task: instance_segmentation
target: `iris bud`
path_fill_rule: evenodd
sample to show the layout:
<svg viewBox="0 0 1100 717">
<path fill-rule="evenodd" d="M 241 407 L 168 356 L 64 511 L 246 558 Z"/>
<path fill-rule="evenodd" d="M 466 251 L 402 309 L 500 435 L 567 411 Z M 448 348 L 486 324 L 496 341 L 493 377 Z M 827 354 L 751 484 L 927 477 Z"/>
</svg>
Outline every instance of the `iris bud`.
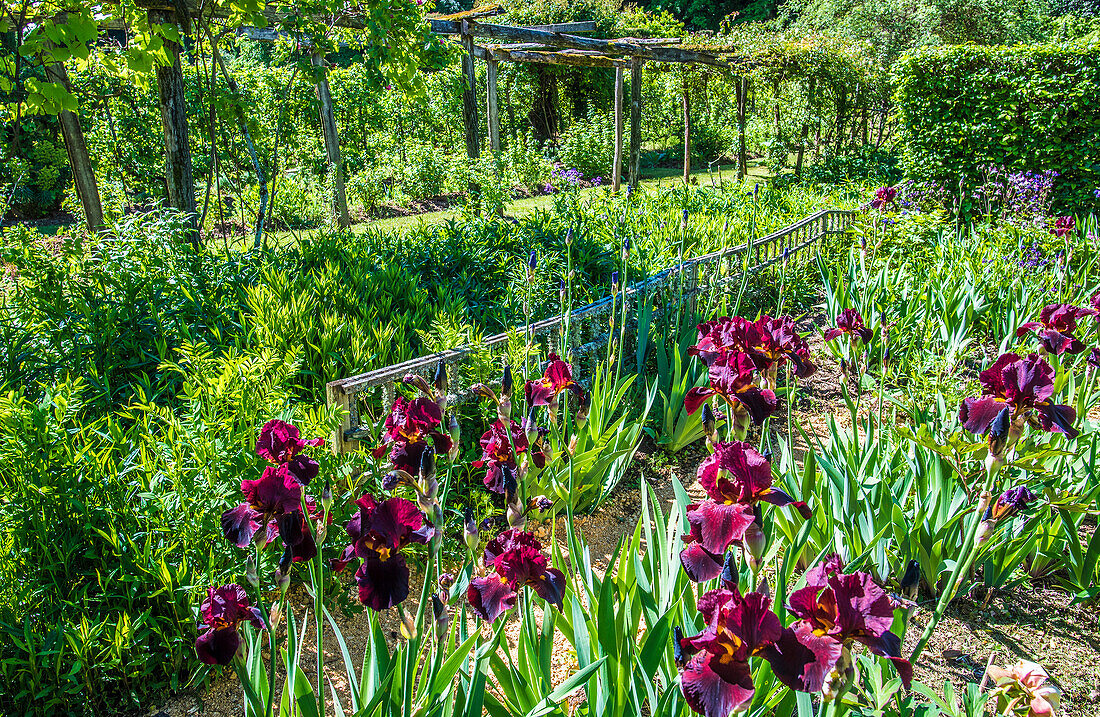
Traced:
<svg viewBox="0 0 1100 717">
<path fill-rule="evenodd" d="M 332 490 L 330 481 L 327 480 L 321 494 L 321 504 L 325 513 L 328 513 L 331 509 L 333 502 Z"/>
<path fill-rule="evenodd" d="M 467 505 L 464 518 L 464 540 L 469 550 L 475 551 L 480 542 L 478 526 L 471 507 Z"/>
<path fill-rule="evenodd" d="M 533 273 L 538 267 L 538 262 L 537 255 L 536 251 L 531 251 L 529 255 L 528 262 L 527 266 L 529 271 Z"/>
<path fill-rule="evenodd" d="M 274 576 L 276 585 L 279 590 L 281 595 L 285 595 L 287 589 L 289 585 L 290 579 L 289 572 L 283 569 L 283 559 L 281 558 L 279 562 L 279 567 L 275 572 Z M 290 551 L 284 551 L 283 557 L 286 558 L 290 553 Z"/>
<path fill-rule="evenodd" d="M 529 444 L 534 444 L 538 437 L 538 431 L 535 418 L 537 407 L 532 406 L 523 422 L 523 428 L 527 437 Z"/>
<path fill-rule="evenodd" d="M 685 663 L 682 644 L 683 634 L 681 627 L 677 625 L 673 630 L 673 647 L 675 664 L 682 669 Z"/>
<path fill-rule="evenodd" d="M 517 502 L 509 502 L 506 511 L 507 520 L 509 527 L 518 530 L 523 530 L 526 525 L 526 512 L 523 507 Z"/>
<path fill-rule="evenodd" d="M 572 244 L 573 238 L 573 232 L 572 228 L 568 228 L 566 232 L 565 237 L 565 243 L 568 247 Z"/>
<path fill-rule="evenodd" d="M 455 581 L 455 577 L 453 573 L 444 573 L 439 576 L 438 583 L 442 590 L 449 590 L 453 585 Z"/>
<path fill-rule="evenodd" d="M 402 379 L 402 383 L 413 386 L 422 392 L 426 396 L 432 397 L 432 391 L 431 387 L 423 376 L 415 374 L 409 374 Z"/>
<path fill-rule="evenodd" d="M 722 571 L 720 575 L 720 584 L 727 589 L 733 589 L 739 583 L 738 571 L 735 560 L 735 556 L 733 552 L 726 553 Z"/>
<path fill-rule="evenodd" d="M 456 416 L 452 411 L 447 418 L 447 430 L 452 442 L 450 449 L 448 451 L 448 459 L 452 462 L 456 460 L 458 456 L 460 448 L 460 427 Z"/>
<path fill-rule="evenodd" d="M 536 508 L 541 512 L 546 512 L 552 509 L 554 504 L 553 500 L 546 496 L 539 496 L 535 501 Z"/>
<path fill-rule="evenodd" d="M 919 584 L 920 576 L 920 565 L 918 561 L 914 559 L 909 561 L 905 572 L 898 586 L 906 592 L 908 597 L 912 598 L 916 593 Z"/>
<path fill-rule="evenodd" d="M 436 464 L 434 451 L 429 448 L 422 453 L 419 470 L 419 474 L 422 481 L 426 481 L 435 477 L 436 473 Z"/>
<path fill-rule="evenodd" d="M 509 364 L 505 364 L 503 372 L 501 387 L 501 392 L 502 396 L 510 396 L 514 387 L 513 377 L 511 368 Z"/>
<path fill-rule="evenodd" d="M 435 593 L 432 597 L 433 613 L 437 638 L 441 640 L 445 639 L 451 618 L 446 605 Z"/>
<path fill-rule="evenodd" d="M 755 572 L 759 570 L 766 545 L 766 537 L 755 519 L 748 527 L 744 533 L 743 542 L 749 557 L 750 564 Z"/>
<path fill-rule="evenodd" d="M 612 294 L 617 293 L 617 290 L 619 282 L 619 271 L 613 271 L 611 275 L 611 280 Z"/>
<path fill-rule="evenodd" d="M 583 429 L 587 422 L 591 407 L 591 393 L 585 392 L 579 403 L 575 416 L 575 423 L 578 431 Z"/>
<path fill-rule="evenodd" d="M 253 557 L 249 555 L 246 561 L 245 572 L 246 581 L 254 588 L 259 586 L 259 580 L 256 563 Z"/>
<path fill-rule="evenodd" d="M 445 400 L 447 394 L 449 382 L 447 369 L 444 361 L 441 359 L 436 368 L 433 378 L 433 385 L 436 390 L 437 398 Z M 440 407 L 445 409 L 445 406 Z"/>
</svg>

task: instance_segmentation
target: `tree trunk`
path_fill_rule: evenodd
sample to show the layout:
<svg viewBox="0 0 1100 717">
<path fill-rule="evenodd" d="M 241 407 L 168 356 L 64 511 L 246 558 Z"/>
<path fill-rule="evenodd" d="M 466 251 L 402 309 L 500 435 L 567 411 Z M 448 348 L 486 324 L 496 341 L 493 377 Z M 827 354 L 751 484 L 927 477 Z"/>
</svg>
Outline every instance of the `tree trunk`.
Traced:
<svg viewBox="0 0 1100 717">
<path fill-rule="evenodd" d="M 104 228 L 103 210 L 94 172 L 79 120 L 74 112 L 62 109 L 59 119 L 77 193 L 82 205 L 88 229 L 94 232 Z M 64 64 L 58 62 L 45 64 L 47 79 L 62 86 L 67 91 L 72 91 Z"/>
<path fill-rule="evenodd" d="M 319 101 L 320 118 L 328 166 L 333 178 L 334 188 L 334 207 L 338 225 L 343 228 L 351 225 L 346 196 L 344 170 L 331 93 L 323 58 L 320 54 L 314 53 L 311 58 L 312 65 L 321 69 L 321 74 L 315 85 L 316 95 Z"/>
<path fill-rule="evenodd" d="M 834 155 L 839 156 L 843 145 L 847 103 L 847 90 L 841 89 L 838 94 L 837 103 L 836 132 L 836 142 Z"/>
<path fill-rule="evenodd" d="M 487 123 L 489 138 L 489 145 L 492 152 L 497 153 L 501 152 L 499 106 L 498 97 L 498 61 L 490 58 L 486 62 L 487 74 Z"/>
<path fill-rule="evenodd" d="M 165 146 L 165 175 L 169 204 L 187 216 L 192 230 L 192 242 L 198 245 L 200 239 L 196 224 L 197 215 L 191 152 L 189 141 L 184 83 L 180 55 L 180 46 L 176 43 L 165 40 L 163 45 L 171 64 L 164 66 L 158 65 L 155 70 L 159 97 L 159 103 Z M 176 24 L 172 13 L 158 10 L 149 10 L 150 22 L 158 24 Z"/>
<path fill-rule="evenodd" d="M 739 178 L 743 180 L 747 175 L 746 117 L 747 97 L 749 90 L 749 80 L 747 76 L 741 76 L 735 86 L 738 129 L 738 166 Z"/>
<path fill-rule="evenodd" d="M 477 159 L 480 155 L 476 93 L 476 69 L 473 52 L 473 37 L 469 32 L 468 21 L 463 20 L 462 27 L 461 41 L 466 50 L 462 60 L 464 73 L 463 114 L 465 133 L 465 141 L 468 158 L 472 160 Z M 472 200 L 480 193 L 480 185 L 471 177 L 468 186 L 468 191 Z"/>
</svg>

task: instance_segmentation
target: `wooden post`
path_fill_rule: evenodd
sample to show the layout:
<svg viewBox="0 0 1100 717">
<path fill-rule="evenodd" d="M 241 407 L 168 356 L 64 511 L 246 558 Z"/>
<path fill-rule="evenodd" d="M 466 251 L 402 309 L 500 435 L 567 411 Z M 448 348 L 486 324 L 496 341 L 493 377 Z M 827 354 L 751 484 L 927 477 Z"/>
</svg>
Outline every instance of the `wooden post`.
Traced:
<svg viewBox="0 0 1100 717">
<path fill-rule="evenodd" d="M 637 187 L 639 180 L 640 148 L 641 142 L 641 107 L 642 61 L 638 58 L 631 58 L 631 99 L 630 156 L 629 179 L 630 187 Z"/>
<path fill-rule="evenodd" d="M 319 69 L 315 86 L 316 95 L 319 101 L 320 120 L 329 170 L 332 174 L 334 185 L 334 207 L 339 227 L 349 227 L 351 222 L 347 204 L 344 171 L 330 88 L 327 78 L 327 70 L 324 65 L 324 59 L 320 53 L 314 52 L 311 58 L 312 64 Z"/>
<path fill-rule="evenodd" d="M 501 152 L 500 124 L 498 94 L 498 61 L 490 56 L 486 61 L 487 75 L 487 120 L 489 139 L 489 146 L 492 152 L 497 153 Z"/>
<path fill-rule="evenodd" d="M 89 231 L 97 231 L 104 228 L 103 210 L 94 172 L 78 117 L 73 111 L 62 110 L 59 116 L 63 136 L 74 179 L 74 184 L 83 209 Z M 59 84 L 67 91 L 72 91 L 64 64 L 59 62 L 48 62 L 45 66 L 46 76 L 49 81 Z"/>
<path fill-rule="evenodd" d="M 847 103 L 847 89 L 841 88 L 838 95 L 837 104 L 836 131 L 836 142 L 834 154 L 839 155 L 843 145 Z"/>
<path fill-rule="evenodd" d="M 622 168 L 623 133 L 623 88 L 624 74 L 622 66 L 617 66 L 615 70 L 614 91 L 614 107 L 615 139 L 612 172 L 612 190 L 616 192 L 620 191 Z"/>
<path fill-rule="evenodd" d="M 811 75 L 809 79 L 807 93 L 807 116 L 802 124 L 800 142 L 797 154 L 795 169 L 795 175 L 800 176 L 802 171 L 804 156 L 809 134 L 809 116 L 812 111 L 816 86 L 816 76 Z"/>
<path fill-rule="evenodd" d="M 466 52 L 462 60 L 465 83 L 464 84 L 463 99 L 465 138 L 468 157 L 472 159 L 478 158 L 480 154 L 478 131 L 478 118 L 476 96 L 476 70 L 474 60 L 474 53 L 473 36 L 469 33 L 468 21 L 463 20 L 461 39 Z"/>
<path fill-rule="evenodd" d="M 158 65 L 155 70 L 159 97 L 159 105 L 165 144 L 165 175 L 170 205 L 188 215 L 194 233 L 192 241 L 197 244 L 199 240 L 196 222 L 196 205 L 192 161 L 189 141 L 184 82 L 182 72 L 179 44 L 165 40 L 163 45 L 171 64 L 164 66 Z M 149 10 L 149 21 L 154 24 L 177 24 L 172 13 L 160 10 Z"/>
<path fill-rule="evenodd" d="M 736 106 L 738 126 L 738 166 L 739 178 L 743 180 L 747 175 L 746 121 L 746 106 L 749 87 L 749 81 L 747 76 L 743 76 L 738 79 L 735 87 L 736 93 Z"/>
<path fill-rule="evenodd" d="M 683 139 L 684 143 L 683 164 L 683 181 L 686 187 L 690 182 L 691 160 L 691 129 L 690 110 L 689 77 L 690 66 L 683 67 L 682 82 L 682 104 L 684 128 Z"/>
</svg>

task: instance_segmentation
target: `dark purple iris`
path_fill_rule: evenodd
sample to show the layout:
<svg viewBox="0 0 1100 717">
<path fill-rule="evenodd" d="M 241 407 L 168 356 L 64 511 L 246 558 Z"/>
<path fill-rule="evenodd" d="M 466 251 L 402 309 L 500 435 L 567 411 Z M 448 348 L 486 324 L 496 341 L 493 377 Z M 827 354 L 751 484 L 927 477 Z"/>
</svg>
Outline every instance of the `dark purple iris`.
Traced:
<svg viewBox="0 0 1100 717">
<path fill-rule="evenodd" d="M 998 521 L 1024 511 L 1037 497 L 1030 489 L 1021 485 L 1010 489 L 1001 494 L 994 503 L 989 506 L 983 519 Z"/>
<path fill-rule="evenodd" d="M 714 452 L 702 462 L 698 470 L 698 479 L 711 500 L 689 506 L 686 515 L 691 530 L 682 538 L 686 545 L 680 556 L 685 572 L 691 580 L 698 582 L 715 578 L 722 572 L 723 556 L 732 544 L 746 539 L 746 534 L 754 528 L 758 503 L 765 502 L 780 506 L 793 505 L 805 519 L 811 514 L 808 506 L 773 486 L 771 466 L 764 456 L 743 442 L 719 442 L 714 445 Z"/>
<path fill-rule="evenodd" d="M 1050 232 L 1059 237 L 1064 237 L 1076 230 L 1075 216 L 1060 216 L 1056 218 L 1054 226 Z"/>
<path fill-rule="evenodd" d="M 577 395 L 578 400 L 583 400 L 584 392 L 583 388 L 573 380 L 572 368 L 570 364 L 564 361 L 555 353 L 551 353 L 548 357 L 547 365 L 542 378 L 527 382 L 525 386 L 525 396 L 528 406 L 556 406 L 556 400 L 563 390 L 568 389 Z"/>
<path fill-rule="evenodd" d="M 708 367 L 709 386 L 692 388 L 685 397 L 685 409 L 692 415 L 712 396 L 720 396 L 730 406 L 732 416 L 747 429 L 747 419 L 751 418 L 753 422 L 760 424 L 776 410 L 777 400 L 773 391 L 769 389 L 760 389 L 754 382 L 755 363 L 747 353 L 739 352 L 734 354 L 727 354 L 716 360 Z"/>
<path fill-rule="evenodd" d="M 445 456 L 452 448 L 452 439 L 440 430 L 443 414 L 442 410 L 436 401 L 423 397 L 408 400 L 398 395 L 387 418 L 381 444 L 372 451 L 374 459 L 381 459 L 388 453 L 394 469 L 417 476 L 425 452 L 430 451 Z"/>
<path fill-rule="evenodd" d="M 741 317 L 721 317 L 697 325 L 697 342 L 687 350 L 688 356 L 697 356 L 709 367 L 725 359 L 727 355 L 742 352 L 748 353 L 751 346 L 757 346 L 764 341 L 760 327 L 755 323 Z"/>
<path fill-rule="evenodd" d="M 681 689 L 688 704 L 695 712 L 708 717 L 725 717 L 745 709 L 751 704 L 755 693 L 749 662 L 749 657 L 766 655 L 767 649 L 782 637 L 782 627 L 779 619 L 771 609 L 771 599 L 760 593 L 740 594 L 735 584 L 727 581 L 724 587 L 706 593 L 698 600 L 698 610 L 707 625 L 700 634 L 685 638 L 676 629 L 674 649 L 678 662 L 682 662 Z"/>
<path fill-rule="evenodd" d="M 875 198 L 870 204 L 873 209 L 879 210 L 883 210 L 891 206 L 896 207 L 897 188 L 890 186 L 884 186 L 875 189 Z"/>
<path fill-rule="evenodd" d="M 1025 423 L 1044 431 L 1062 433 L 1072 439 L 1078 435 L 1078 430 L 1072 425 L 1076 418 L 1076 411 L 1070 406 L 1055 404 L 1050 400 L 1054 390 L 1054 369 L 1037 354 L 1031 354 L 1024 359 L 1012 352 L 1001 355 L 992 367 L 980 373 L 982 396 L 965 399 L 960 406 L 959 420 L 967 431 L 981 435 L 990 434 L 991 448 L 1002 458 L 1020 436 Z"/>
<path fill-rule="evenodd" d="M 874 583 L 870 575 L 862 572 L 843 574 L 843 563 L 836 554 L 806 572 L 806 586 L 792 593 L 788 609 L 797 619 L 764 653 L 777 677 L 792 689 L 814 692 L 830 687 L 836 690 L 837 673 L 851 668 L 850 646 L 856 642 L 866 645 L 872 653 L 891 659 L 907 688 L 913 675 L 911 665 L 901 657 L 901 639 L 890 630 L 894 613 L 891 599 L 883 589 Z"/>
<path fill-rule="evenodd" d="M 1017 338 L 1034 331 L 1038 334 L 1042 351 L 1060 356 L 1065 353 L 1077 354 L 1087 349 L 1085 344 L 1071 334 L 1077 329 L 1078 319 L 1096 314 L 1095 310 L 1067 304 L 1049 304 L 1042 309 L 1039 322 L 1024 323 L 1017 331 Z"/>
<path fill-rule="evenodd" d="M 1087 359 L 1087 365 L 1094 369 L 1100 369 L 1100 347 L 1092 348 Z"/>
<path fill-rule="evenodd" d="M 202 604 L 200 611 L 202 622 L 196 644 L 196 652 L 201 662 L 212 665 L 229 665 L 239 649 L 241 641 L 237 625 L 246 620 L 259 630 L 265 629 L 265 625 L 259 610 L 251 605 L 244 588 L 237 584 L 230 584 L 216 588 L 208 588 L 207 596 Z"/>
<path fill-rule="evenodd" d="M 865 345 L 871 341 L 873 334 L 872 330 L 865 326 L 864 320 L 859 311 L 853 308 L 842 310 L 836 320 L 836 326 L 825 330 L 824 341 L 831 341 L 844 334 L 848 335 L 853 344 L 857 341 L 862 341 Z"/>
<path fill-rule="evenodd" d="M 258 480 L 243 480 L 239 486 L 246 500 L 221 515 L 221 526 L 225 537 L 239 547 L 247 547 L 258 533 L 262 533 L 262 543 L 268 542 L 277 530 L 283 540 L 284 548 L 295 561 L 311 559 L 317 551 L 307 522 L 301 511 L 303 484 L 316 477 L 319 467 L 315 461 L 299 453 L 303 447 L 321 445 L 324 439 L 301 440 L 295 427 L 282 421 L 269 421 L 262 429 L 256 445 L 257 454 L 274 464 L 266 467 Z"/>
<path fill-rule="evenodd" d="M 1093 295 L 1090 301 L 1090 305 L 1095 313 L 1098 322 L 1100 322 L 1100 290 L 1094 295 Z"/>
<path fill-rule="evenodd" d="M 561 609 L 566 585 L 565 575 L 558 568 L 549 567 L 549 560 L 541 553 L 542 545 L 531 533 L 508 529 L 489 542 L 485 549 L 483 559 L 485 567 L 490 571 L 483 577 L 473 577 L 467 590 L 467 598 L 475 613 L 486 621 L 493 622 L 503 614 L 515 606 L 519 590 L 526 586 L 532 588 L 540 598 L 544 599 Z"/>
<path fill-rule="evenodd" d="M 760 332 L 761 341 L 754 346 L 748 346 L 748 352 L 759 369 L 769 377 L 769 382 L 773 387 L 777 369 L 789 360 L 794 364 L 796 376 L 803 379 L 816 373 L 816 367 L 810 358 L 808 343 L 796 332 L 793 318 L 789 316 L 774 318 L 764 314 L 755 323 Z"/>
<path fill-rule="evenodd" d="M 345 549 L 341 557 L 332 561 L 332 566 L 337 572 L 358 558 L 361 562 L 355 576 L 359 591 L 359 599 L 366 606 L 378 611 L 394 606 L 406 599 L 409 593 L 409 570 L 401 551 L 410 544 L 426 544 L 435 534 L 435 529 L 413 502 L 400 497 L 392 497 L 380 502 L 369 494 L 364 494 L 356 503 L 360 510 L 345 526 L 351 542 Z"/>
<path fill-rule="evenodd" d="M 491 425 L 489 430 L 484 433 L 479 441 L 483 452 L 480 460 L 473 462 L 474 467 L 486 467 L 487 471 L 483 481 L 486 487 L 494 492 L 502 494 L 506 492 L 506 477 L 509 470 L 514 477 L 518 465 L 516 453 L 528 452 L 529 444 L 526 432 L 521 425 L 510 419 L 511 441 L 502 421 L 498 420 Z M 542 453 L 530 456 L 537 466 L 542 460 Z M 512 449 L 514 444 L 515 453 Z"/>
</svg>

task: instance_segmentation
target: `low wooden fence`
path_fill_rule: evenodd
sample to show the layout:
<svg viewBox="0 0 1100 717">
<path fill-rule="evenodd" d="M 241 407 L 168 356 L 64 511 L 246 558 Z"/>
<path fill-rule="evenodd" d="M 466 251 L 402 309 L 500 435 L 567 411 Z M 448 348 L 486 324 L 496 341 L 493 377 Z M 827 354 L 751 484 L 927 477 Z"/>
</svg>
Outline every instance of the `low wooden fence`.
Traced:
<svg viewBox="0 0 1100 717">
<path fill-rule="evenodd" d="M 788 260 L 826 236 L 846 232 L 855 212 L 829 209 L 818 212 L 775 232 L 746 243 L 692 258 L 624 288 L 622 295 L 626 301 L 674 289 L 683 298 L 718 289 L 740 279 L 747 263 L 749 272 L 758 271 L 775 263 Z M 388 406 L 393 399 L 395 384 L 410 374 L 431 375 L 441 360 L 449 365 L 463 363 L 475 347 L 461 347 L 420 357 L 328 383 L 325 389 L 328 405 L 343 407 L 343 424 L 333 438 L 333 447 L 339 452 L 355 449 L 370 432 L 361 426 L 362 397 L 372 389 L 382 389 L 382 405 Z M 607 336 L 607 321 L 596 320 L 608 315 L 615 305 L 613 296 L 609 296 L 572 311 L 569 315 L 570 344 L 581 354 Z M 548 336 L 552 346 L 556 344 L 563 326 L 564 316 L 559 315 L 517 328 L 519 332 L 529 331 L 529 341 L 540 335 Z M 487 337 L 478 349 L 492 351 L 507 347 L 509 332 Z"/>
</svg>

